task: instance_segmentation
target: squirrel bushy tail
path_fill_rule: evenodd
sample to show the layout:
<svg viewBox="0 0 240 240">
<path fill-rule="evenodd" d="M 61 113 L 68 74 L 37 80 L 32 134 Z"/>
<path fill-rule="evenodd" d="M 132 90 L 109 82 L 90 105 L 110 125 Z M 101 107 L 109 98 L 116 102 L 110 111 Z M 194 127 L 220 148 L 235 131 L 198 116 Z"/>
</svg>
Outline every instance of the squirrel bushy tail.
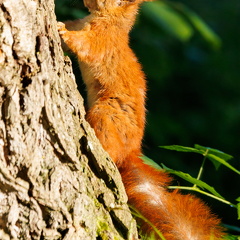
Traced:
<svg viewBox="0 0 240 240">
<path fill-rule="evenodd" d="M 123 166 L 119 168 L 129 200 L 129 204 L 160 231 L 167 240 L 218 240 L 222 239 L 223 233 L 223 229 L 219 227 L 220 221 L 217 217 L 212 214 L 210 210 L 201 200 L 190 194 L 184 195 L 180 193 L 176 190 L 172 192 L 166 189 L 172 179 L 170 177 L 166 172 L 156 169 L 149 165 L 145 164 L 139 156 L 133 153 L 124 161 Z M 153 230 L 149 224 L 143 220 L 139 218 L 140 225 L 140 229 L 144 234 L 148 234 L 150 235 Z M 157 235 L 155 232 L 156 239 L 159 239 Z"/>
</svg>

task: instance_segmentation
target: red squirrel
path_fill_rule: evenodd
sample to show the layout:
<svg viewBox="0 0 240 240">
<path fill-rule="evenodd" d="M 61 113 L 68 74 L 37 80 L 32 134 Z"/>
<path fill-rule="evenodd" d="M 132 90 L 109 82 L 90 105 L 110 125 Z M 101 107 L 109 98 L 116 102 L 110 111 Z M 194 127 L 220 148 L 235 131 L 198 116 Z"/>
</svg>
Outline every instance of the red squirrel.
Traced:
<svg viewBox="0 0 240 240">
<path fill-rule="evenodd" d="M 90 10 L 90 15 L 80 20 L 58 23 L 59 33 L 70 50 L 77 55 L 82 75 L 87 88 L 88 110 L 86 118 L 93 128 L 103 147 L 109 154 L 119 169 L 128 197 L 129 204 L 135 208 L 159 230 L 167 240 L 218 240 L 223 239 L 224 233 L 219 225 L 220 220 L 210 213 L 209 209 L 202 201 L 190 194 L 186 195 L 181 194 L 177 191 L 172 192 L 167 190 L 171 178 L 166 172 L 158 170 L 148 165 L 144 164 L 140 156 L 142 154 L 141 145 L 144 132 L 145 120 L 145 108 L 146 80 L 140 64 L 129 46 L 129 32 L 134 24 L 139 5 L 144 0 L 84 0 L 84 4 Z M 141 231 L 146 235 L 150 234 L 154 229 L 146 222 L 139 220 Z M 161 238 L 156 235 L 156 240 Z"/>
</svg>

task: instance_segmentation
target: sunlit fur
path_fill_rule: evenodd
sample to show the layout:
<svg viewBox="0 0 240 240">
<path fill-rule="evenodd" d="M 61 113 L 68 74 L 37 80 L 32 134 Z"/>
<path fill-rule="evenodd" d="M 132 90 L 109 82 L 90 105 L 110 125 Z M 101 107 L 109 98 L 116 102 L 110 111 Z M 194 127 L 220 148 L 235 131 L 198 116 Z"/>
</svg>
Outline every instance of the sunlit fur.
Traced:
<svg viewBox="0 0 240 240">
<path fill-rule="evenodd" d="M 120 170 L 129 200 L 129 204 L 135 207 L 138 211 L 161 231 L 167 240 L 220 240 L 223 234 L 218 226 L 219 220 L 211 214 L 207 206 L 194 196 L 190 195 L 181 195 L 178 191 L 170 192 L 165 188 L 171 180 L 167 173 L 155 169 L 143 163 L 139 157 L 141 153 L 141 144 L 144 132 L 145 118 L 145 98 L 146 88 L 145 77 L 135 55 L 129 46 L 129 33 L 134 23 L 140 1 L 114 0 L 84 0 L 85 5 L 90 9 L 91 14 L 84 19 L 59 24 L 59 33 L 70 50 L 76 54 L 78 58 L 83 78 L 87 88 L 88 100 L 88 106 L 87 119 L 95 131 L 104 148 L 110 155 Z M 140 221 L 142 231 L 149 234 L 152 230 L 149 225 Z"/>
</svg>

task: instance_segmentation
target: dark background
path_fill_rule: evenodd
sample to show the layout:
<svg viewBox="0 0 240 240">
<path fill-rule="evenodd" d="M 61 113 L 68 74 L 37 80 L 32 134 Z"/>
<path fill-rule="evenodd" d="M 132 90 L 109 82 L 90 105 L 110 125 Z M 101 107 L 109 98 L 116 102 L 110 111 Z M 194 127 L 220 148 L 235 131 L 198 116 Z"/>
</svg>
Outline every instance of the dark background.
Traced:
<svg viewBox="0 0 240 240">
<path fill-rule="evenodd" d="M 187 172 L 196 177 L 203 157 L 194 154 L 174 152 L 157 147 L 163 145 L 182 145 L 191 147 L 196 143 L 201 145 L 218 149 L 234 156 L 230 163 L 240 170 L 240 149 L 239 145 L 240 123 L 240 81 L 239 77 L 240 65 L 240 27 L 240 0 L 221 0 L 217 1 L 197 0 L 191 1 L 181 0 L 165 2 L 167 6 L 173 9 L 173 13 L 181 17 L 192 30 L 191 36 L 187 38 L 174 34 L 173 30 L 178 28 L 176 21 L 160 18 L 157 14 L 153 14 L 147 5 L 156 3 L 146 3 L 142 7 L 135 26 L 131 33 L 131 45 L 142 64 L 148 80 L 147 121 L 145 139 L 143 145 L 144 153 L 158 163 L 163 163 L 167 166 L 176 170 Z M 240 192 L 240 176 L 223 166 L 217 171 L 210 162 L 207 162 L 202 180 L 214 186 L 216 190 L 228 200 L 234 203 Z M 72 19 L 81 18 L 88 13 L 83 5 L 82 1 L 74 0 L 56 0 L 56 11 L 58 20 L 62 21 Z M 218 215 L 223 218 L 224 223 L 240 227 L 237 218 L 236 209 L 212 199 L 203 197 Z M 196 13 L 210 28 L 217 35 L 211 41 L 199 31 L 196 26 L 188 19 L 185 7 Z M 75 61 L 74 69 L 79 86 L 79 90 L 84 94 L 84 86 L 80 79 L 77 63 Z M 175 184 L 189 185 L 179 179 Z"/>
</svg>

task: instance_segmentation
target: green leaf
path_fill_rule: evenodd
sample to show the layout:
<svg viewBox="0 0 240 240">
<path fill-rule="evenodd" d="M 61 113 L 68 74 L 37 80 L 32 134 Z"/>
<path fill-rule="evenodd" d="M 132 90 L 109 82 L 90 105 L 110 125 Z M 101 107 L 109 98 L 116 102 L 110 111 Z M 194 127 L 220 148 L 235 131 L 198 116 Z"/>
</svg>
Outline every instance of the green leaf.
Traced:
<svg viewBox="0 0 240 240">
<path fill-rule="evenodd" d="M 240 234 L 240 227 L 232 225 L 222 223 L 223 227 L 231 231 L 239 232 Z M 226 238 L 229 239 L 237 240 L 236 237 L 233 236 L 233 238 Z"/>
<path fill-rule="evenodd" d="M 146 156 L 144 155 L 143 154 L 140 158 L 142 159 L 144 163 L 151 166 L 156 169 L 162 170 L 163 168 L 154 161 Z"/>
<path fill-rule="evenodd" d="M 214 165 L 217 170 L 223 162 L 224 162 L 234 157 L 232 157 L 232 156 L 221 151 L 217 149 L 212 148 L 203 146 L 196 144 L 193 146 L 197 149 L 201 150 L 205 152 L 204 155 L 204 156 L 208 157 L 208 159 L 210 159 Z M 217 161 L 213 158 L 210 156 L 209 158 L 209 153 L 210 154 L 214 155 L 222 159 L 222 161 Z"/>
<path fill-rule="evenodd" d="M 226 161 L 229 160 L 234 157 L 221 151 L 213 148 L 201 146 L 201 145 L 196 144 L 195 143 L 194 148 L 177 145 L 164 146 L 160 146 L 160 147 L 165 149 L 177 151 L 182 152 L 191 152 L 201 154 L 211 160 L 217 170 L 221 164 L 227 167 L 233 171 L 240 175 L 240 171 L 235 168 Z"/>
<path fill-rule="evenodd" d="M 169 2 L 169 5 L 173 8 L 177 10 L 185 16 L 185 18 L 189 20 L 194 27 L 201 35 L 213 48 L 218 49 L 221 47 L 221 40 L 219 36 L 206 24 L 204 20 L 203 20 L 194 12 L 184 5 L 179 3 L 173 3 Z"/>
<path fill-rule="evenodd" d="M 215 189 L 206 183 L 202 181 L 192 177 L 192 176 L 186 173 L 180 171 L 176 171 L 167 167 L 164 165 L 163 164 L 163 168 L 168 172 L 172 174 L 176 175 L 185 180 L 193 184 L 195 184 L 199 187 L 207 190 L 211 193 L 220 198 L 224 199 Z"/>
<path fill-rule="evenodd" d="M 240 203 L 237 204 L 238 220 L 240 220 Z"/>
<path fill-rule="evenodd" d="M 149 19 L 153 21 L 156 25 L 163 29 L 181 41 L 186 41 L 190 39 L 193 34 L 193 29 L 191 25 L 176 11 L 166 3 L 161 1 L 162 2 L 158 1 L 154 2 L 148 3 L 142 7 L 142 11 L 145 16 Z"/>
<path fill-rule="evenodd" d="M 205 156 L 213 162 L 213 163 L 216 162 L 217 162 L 227 167 L 233 171 L 240 175 L 240 171 L 235 168 L 223 159 L 215 155 L 211 154 L 207 154 L 207 156 Z"/>
<path fill-rule="evenodd" d="M 199 150 L 202 150 L 210 154 L 216 155 L 217 156 L 227 161 L 228 160 L 232 159 L 234 157 L 221 151 L 220 150 L 208 147 L 200 146 L 202 145 L 195 144 L 194 147 L 195 148 Z"/>
<path fill-rule="evenodd" d="M 189 9 L 185 7 L 185 11 L 186 15 L 195 27 L 205 40 L 211 44 L 215 49 L 219 49 L 221 46 L 221 41 L 218 35 L 215 34 L 214 31 L 213 32 L 202 19 L 192 11 Z"/>
<path fill-rule="evenodd" d="M 182 146 L 178 145 L 172 145 L 168 146 L 160 146 L 160 147 L 165 149 L 177 151 L 182 152 L 190 152 L 202 154 L 204 153 L 204 151 L 197 149 L 189 147 Z"/>
</svg>

